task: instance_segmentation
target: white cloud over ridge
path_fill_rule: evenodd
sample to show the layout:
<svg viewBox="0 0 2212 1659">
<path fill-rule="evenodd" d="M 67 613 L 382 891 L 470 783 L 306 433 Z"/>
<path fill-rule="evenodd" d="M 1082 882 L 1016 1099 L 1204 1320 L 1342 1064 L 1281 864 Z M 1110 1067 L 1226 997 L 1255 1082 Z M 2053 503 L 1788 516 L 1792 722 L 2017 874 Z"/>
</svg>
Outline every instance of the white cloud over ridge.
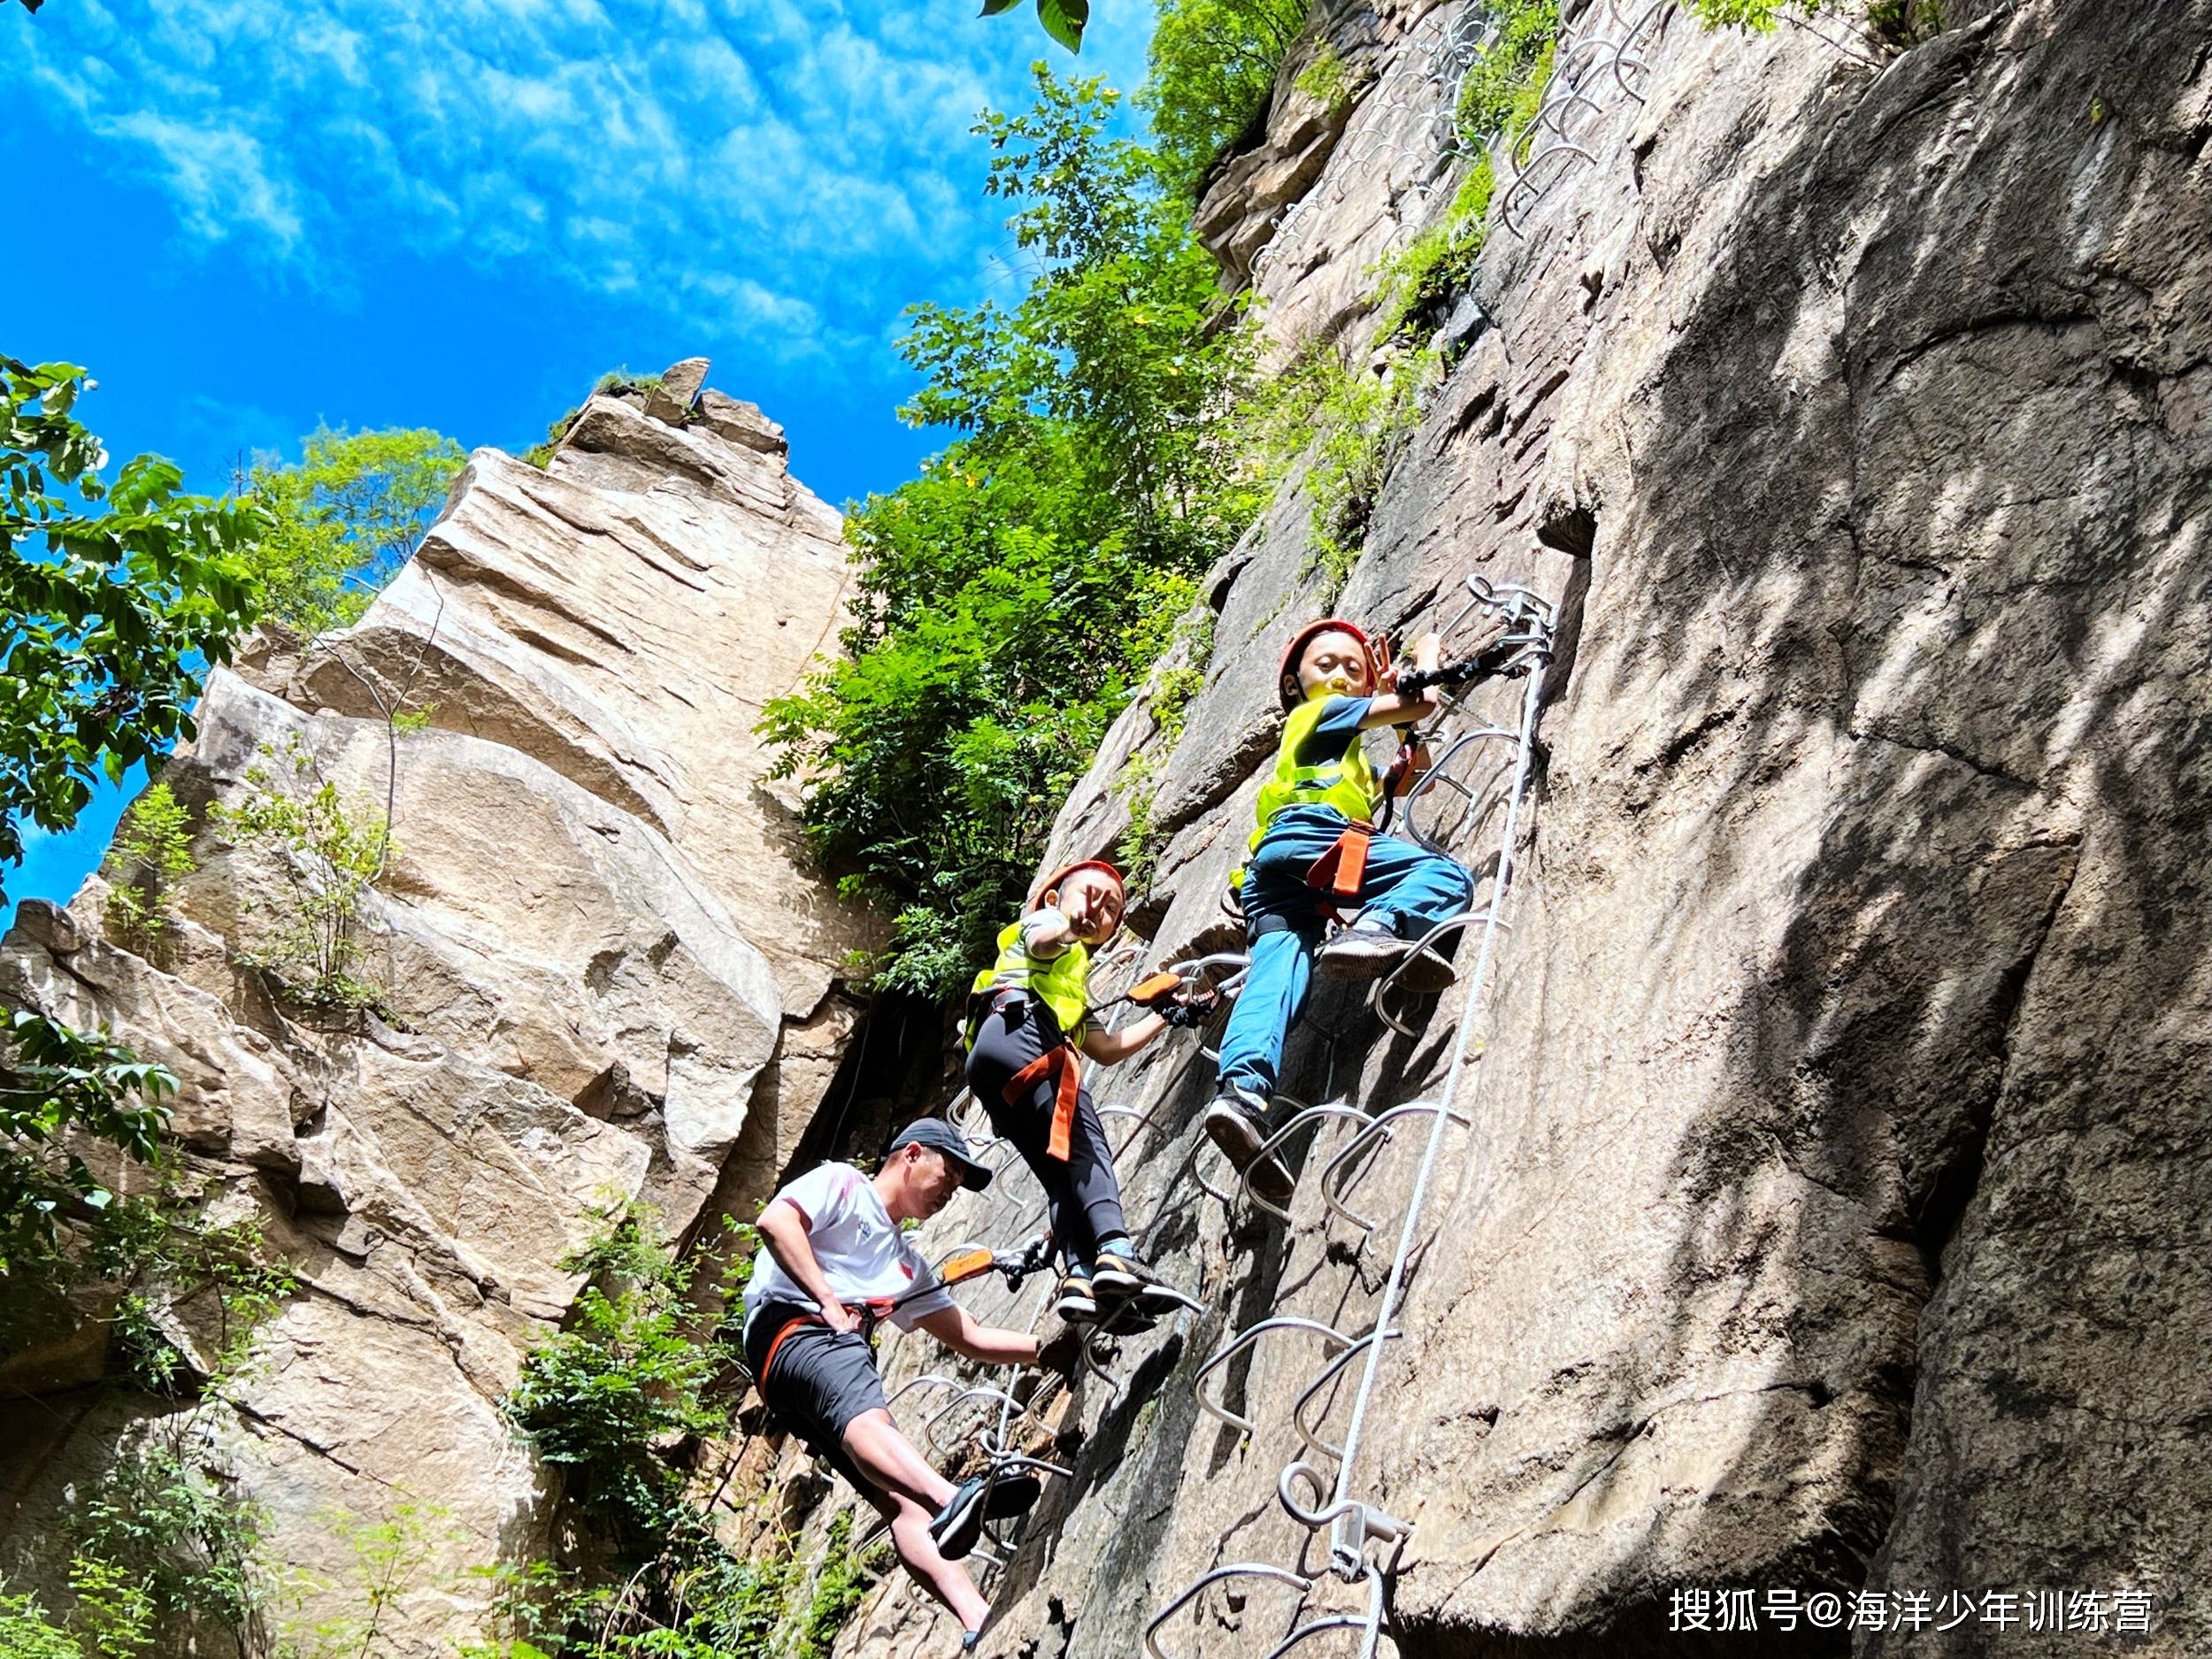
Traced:
<svg viewBox="0 0 2212 1659">
<path fill-rule="evenodd" d="M 96 141 L 96 163 L 153 183 L 170 198 L 188 243 L 238 242 L 278 275 L 342 291 L 392 246 L 663 305 L 707 336 L 744 335 L 766 355 L 879 365 L 889 322 L 910 299 L 971 299 L 1002 234 L 1003 204 L 980 196 L 984 146 L 966 132 L 979 108 L 1024 105 L 1031 59 L 1134 87 L 1150 22 L 1147 0 L 1104 0 L 1081 60 L 1050 48 L 1029 15 L 979 20 L 970 0 L 795 4 L 787 0 L 84 0 L 12 19 L 35 96 L 54 119 Z"/>
</svg>

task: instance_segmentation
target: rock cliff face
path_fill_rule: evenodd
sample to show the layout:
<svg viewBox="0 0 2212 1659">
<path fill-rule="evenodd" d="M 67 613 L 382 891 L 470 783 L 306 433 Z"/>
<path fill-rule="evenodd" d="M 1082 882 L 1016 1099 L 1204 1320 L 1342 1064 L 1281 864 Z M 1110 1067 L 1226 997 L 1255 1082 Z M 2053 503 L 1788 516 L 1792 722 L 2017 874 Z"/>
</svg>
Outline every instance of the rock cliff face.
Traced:
<svg viewBox="0 0 2212 1659">
<path fill-rule="evenodd" d="M 361 933 L 379 1014 L 311 1018 L 235 962 L 277 923 L 288 901 L 274 858 L 201 829 L 197 872 L 173 890 L 176 936 L 152 963 L 104 937 L 104 883 L 96 876 L 67 910 L 27 902 L 0 956 L 0 996 L 113 1031 L 181 1079 L 175 1130 L 217 1214 L 256 1212 L 303 1286 L 268 1327 L 237 1418 L 205 1425 L 245 1490 L 269 1509 L 273 1555 L 335 1585 L 349 1579 L 333 1514 L 377 1522 L 406 1497 L 449 1508 L 454 1531 L 419 1583 L 541 1548 L 541 1479 L 495 1413 L 524 1353 L 579 1288 L 557 1261 L 586 1234 L 591 1206 L 648 1198 L 672 1232 L 765 1194 L 822 1094 L 856 1008 L 837 985 L 841 960 L 874 933 L 799 865 L 792 806 L 750 731 L 761 708 L 835 642 L 848 580 L 837 517 L 789 476 L 780 431 L 751 407 L 699 387 L 702 361 L 643 403 L 595 396 L 542 472 L 492 449 L 476 453 L 412 563 L 353 627 L 307 645 L 267 639 L 208 685 L 196 741 L 165 777 L 195 810 L 249 797 L 257 768 L 297 793 L 327 783 L 365 820 L 389 807 L 393 847 Z M 24 1355 L 4 1450 L 0 1572 L 50 1583 L 67 1509 L 146 1411 L 70 1389 L 99 1371 L 98 1353 Z M 426 1592 L 398 1609 L 395 1652 L 447 1655 L 474 1609 Z"/>
<path fill-rule="evenodd" d="M 1428 1204 L 1361 1458 L 1366 1494 L 1414 1526 L 1390 1595 L 1397 1650 L 1410 1655 L 2201 1653 L 2212 1647 L 2212 1511 L 2196 1447 L 2208 1422 L 2207 963 L 2202 826 L 2212 770 L 2206 535 L 2212 527 L 2212 6 L 2024 0 L 1947 5 L 1944 31 L 1911 50 L 1709 32 L 1663 6 L 1575 122 L 1587 160 L 1557 157 L 1520 238 L 1494 230 L 1476 284 L 1482 315 L 1384 488 L 1339 611 L 1403 634 L 1442 618 L 1463 572 L 1529 581 L 1560 607 L 1521 874 L 1440 1187 Z M 1196 1410 L 1194 1373 L 1233 1333 L 1274 1314 L 1369 1330 L 1396 1227 L 1364 1234 L 1324 1208 L 1313 1175 L 1350 1131 L 1320 1130 L 1286 1233 L 1201 1190 L 1220 1164 L 1195 1135 L 1212 1071 L 1181 1038 L 1095 1082 L 1149 1121 L 1113 1120 L 1142 1244 L 1204 1304 L 1045 1409 L 1071 1463 L 990 1592 L 1002 1607 L 985 1653 L 1123 1659 L 1179 1589 L 1223 1563 L 1323 1565 L 1326 1549 L 1276 1501 L 1277 1471 L 1302 1454 L 1291 1409 L 1325 1354 L 1313 1337 L 1274 1336 L 1224 1379 L 1248 1439 Z M 1368 267 L 1444 207 L 1416 142 L 1437 97 L 1432 42 L 1456 12 L 1411 6 L 1324 19 L 1358 50 L 1370 90 L 1333 134 L 1285 80 L 1266 147 L 1228 168 L 1200 216 L 1231 270 L 1256 279 L 1281 340 L 1363 339 Z M 1291 629 L 1327 603 L 1294 494 L 1215 574 L 1216 643 L 1182 741 L 1159 770 L 1160 876 L 1134 919 L 1153 962 L 1230 941 L 1216 907 L 1271 741 L 1272 664 Z M 1290 1056 L 1286 1092 L 1373 1110 L 1434 1094 L 1464 983 L 1409 1041 L 1325 987 Z M 1293 1627 L 1291 1592 L 1246 1578 L 1161 1632 L 1175 1655 L 1266 1655 Z M 1125 717 L 1062 816 L 1049 863 L 1110 848 L 1128 818 L 1112 780 L 1157 733 L 1141 702 Z M 946 1626 L 897 1583 L 872 1602 L 839 1652 L 868 1657 L 952 1651 Z M 2148 1594 L 2144 1632 L 2032 1627 L 2034 1591 Z M 1035 1224 L 1036 1197 L 1018 1166 L 994 1202 L 964 1200 L 932 1235 L 1012 1242 Z M 1401 1132 L 1367 1164 L 1356 1206 L 1371 1217 L 1402 1213 L 1423 1136 Z M 1671 1632 L 1676 1594 L 1757 1591 L 1756 1633 Z M 1571 26 L 1625 35 L 1640 6 L 1567 5 Z M 1786 1627 L 1766 1591 L 1842 1595 Z M 1024 1323 L 1044 1305 L 1035 1286 L 973 1306 Z M 1318 1434 L 1340 1442 L 1349 1400 L 1317 1395 Z M 1511 718 L 1511 686 L 1479 694 L 1466 719 Z M 896 1351 L 895 1376 L 942 1363 L 918 1338 Z M 1324 1578 L 1307 1617 L 1365 1594 Z"/>
</svg>

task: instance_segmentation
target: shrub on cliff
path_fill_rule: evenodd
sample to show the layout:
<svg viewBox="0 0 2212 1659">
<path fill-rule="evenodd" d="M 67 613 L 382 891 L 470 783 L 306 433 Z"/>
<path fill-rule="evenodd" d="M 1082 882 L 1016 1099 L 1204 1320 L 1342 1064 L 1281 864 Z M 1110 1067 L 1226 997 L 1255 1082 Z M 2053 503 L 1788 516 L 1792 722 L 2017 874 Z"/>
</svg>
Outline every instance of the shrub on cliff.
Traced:
<svg viewBox="0 0 2212 1659">
<path fill-rule="evenodd" d="M 844 637 L 849 658 L 768 707 L 760 729 L 781 749 L 780 773 L 808 776 L 806 822 L 814 849 L 846 885 L 898 915 L 898 938 L 883 983 L 930 995 L 958 990 L 1019 896 L 1059 804 L 1191 600 L 1193 579 L 1233 541 L 1261 504 L 1264 486 L 1230 443 L 1226 419 L 1248 367 L 1248 343 L 1218 296 L 1215 265 L 1195 243 L 1150 151 L 1107 131 L 1119 96 L 1096 81 L 1063 82 L 1038 67 L 1036 105 L 1023 115 L 987 113 L 977 128 L 993 149 L 988 191 L 1018 204 L 1010 228 L 1038 271 L 1012 306 L 915 307 L 902 352 L 926 380 L 903 415 L 957 434 L 911 481 L 850 510 L 846 534 L 860 555 L 863 616 Z"/>
<path fill-rule="evenodd" d="M 269 513 L 270 527 L 249 561 L 264 585 L 267 613 L 309 634 L 353 621 L 405 563 L 466 460 L 457 442 L 426 428 L 349 433 L 324 427 L 304 439 L 302 461 L 286 465 L 272 456 L 259 457 L 242 483 L 247 495 Z"/>
<path fill-rule="evenodd" d="M 1307 8 L 1302 0 L 1162 0 L 1148 54 L 1148 76 L 1135 102 L 1148 114 L 1163 180 L 1178 196 L 1194 199 L 1223 153 L 1248 134 L 1265 114 L 1278 67 L 1303 29 Z"/>
</svg>

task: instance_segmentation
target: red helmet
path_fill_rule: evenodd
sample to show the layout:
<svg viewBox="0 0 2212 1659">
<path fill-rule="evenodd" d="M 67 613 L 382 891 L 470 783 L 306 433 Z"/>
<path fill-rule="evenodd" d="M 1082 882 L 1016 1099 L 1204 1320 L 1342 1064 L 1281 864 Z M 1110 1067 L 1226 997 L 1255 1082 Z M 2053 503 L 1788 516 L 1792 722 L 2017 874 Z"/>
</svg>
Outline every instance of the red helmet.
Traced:
<svg viewBox="0 0 2212 1659">
<path fill-rule="evenodd" d="M 1305 648 L 1317 637 L 1325 633 L 1338 632 L 1348 634 L 1359 642 L 1366 660 L 1371 685 L 1379 690 L 1389 666 L 1390 654 L 1386 639 L 1372 639 L 1359 626 L 1340 618 L 1325 618 L 1305 626 L 1294 634 L 1285 648 L 1279 666 L 1279 700 L 1286 712 L 1295 708 L 1304 700 L 1297 672 Z"/>
<path fill-rule="evenodd" d="M 1052 872 L 1033 889 L 1030 902 L 1032 910 L 1041 902 L 1045 894 L 1056 890 L 1071 876 L 1083 870 L 1097 870 L 1110 877 L 1118 887 L 1124 889 L 1125 899 L 1125 879 L 1116 866 L 1103 859 L 1087 859 L 1070 864 Z"/>
</svg>

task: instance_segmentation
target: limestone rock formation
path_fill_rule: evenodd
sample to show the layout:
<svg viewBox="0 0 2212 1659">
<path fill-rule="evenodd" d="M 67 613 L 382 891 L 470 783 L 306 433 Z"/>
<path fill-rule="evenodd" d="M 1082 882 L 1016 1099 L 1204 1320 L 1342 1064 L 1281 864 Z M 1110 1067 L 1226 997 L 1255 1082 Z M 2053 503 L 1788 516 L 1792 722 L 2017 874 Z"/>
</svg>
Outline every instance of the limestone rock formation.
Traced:
<svg viewBox="0 0 2212 1659">
<path fill-rule="evenodd" d="M 837 517 L 788 474 L 780 432 L 751 406 L 699 388 L 706 365 L 692 362 L 680 408 L 657 415 L 611 396 L 588 402 L 544 472 L 492 449 L 477 451 L 413 560 L 354 626 L 308 643 L 267 637 L 210 680 L 193 743 L 164 776 L 196 816 L 198 870 L 169 893 L 177 926 L 152 961 L 104 936 L 104 882 L 96 876 L 67 910 L 27 902 L 0 956 L 0 998 L 111 1030 L 181 1080 L 174 1126 L 194 1179 L 220 1213 L 256 1212 L 303 1286 L 267 1327 L 236 1418 L 208 1429 L 245 1491 L 269 1508 L 273 1555 L 341 1587 L 352 1569 L 330 1517 L 380 1520 L 407 1496 L 451 1511 L 421 1591 L 398 1610 L 392 1652 L 445 1656 L 478 1613 L 453 1575 L 527 1552 L 546 1526 L 542 1479 L 496 1411 L 527 1347 L 567 1310 L 579 1282 L 558 1264 L 603 1207 L 645 1198 L 673 1233 L 770 1189 L 829 1079 L 824 1060 L 856 1018 L 839 964 L 875 931 L 803 866 L 792 802 L 751 732 L 761 709 L 835 645 L 849 580 Z M 336 1018 L 298 1009 L 239 958 L 282 924 L 289 901 L 281 856 L 210 824 L 205 809 L 251 798 L 257 772 L 297 796 L 327 783 L 360 824 L 390 812 L 390 848 L 360 933 L 374 1010 Z M 10 1507 L 0 1517 L 0 1573 L 51 1584 L 70 1503 L 157 1405 L 67 1390 L 97 1374 L 101 1355 L 79 1339 L 12 1363 L 10 1414 L 42 1426 L 0 1449 Z"/>
<path fill-rule="evenodd" d="M 1363 1443 L 1363 1490 L 1414 1527 L 1392 1589 L 1391 1629 L 1403 1655 L 2203 1653 L 2212 1643 L 2212 1512 L 2196 1448 L 2212 1406 L 2201 1348 L 2212 1309 L 2200 1221 L 2210 1199 L 2205 891 L 2212 368 L 2212 5 L 2139 9 L 2124 30 L 2089 0 L 1947 5 L 1944 30 L 1914 48 L 1707 31 L 1665 6 L 1547 188 L 1516 204 L 1526 239 L 1494 227 L 1460 355 L 1383 490 L 1340 610 L 1401 633 L 1431 624 L 1465 571 L 1532 582 L 1560 608 L 1523 870 L 1463 1105 Z M 1231 1334 L 1276 1314 L 1366 1331 L 1396 1237 L 1328 1212 L 1311 1179 L 1349 1130 L 1320 1130 L 1286 1235 L 1201 1190 L 1222 1168 L 1195 1133 L 1211 1071 L 1182 1041 L 1095 1079 L 1101 1097 L 1148 1115 L 1112 1121 L 1141 1243 L 1204 1304 L 1049 1409 L 1071 1464 L 1002 1574 L 986 1654 L 1120 1659 L 1181 1586 L 1237 1560 L 1318 1568 L 1326 1550 L 1276 1499 L 1290 1459 L 1336 1465 L 1292 1429 L 1293 1406 L 1325 1356 L 1316 1338 L 1277 1335 L 1222 1378 L 1249 1440 L 1197 1412 L 1193 1374 Z M 1215 574 L 1216 645 L 1182 744 L 1159 771 L 1160 876 L 1135 915 L 1156 962 L 1232 938 L 1216 907 L 1268 745 L 1273 656 L 1295 624 L 1328 603 L 1291 498 Z M 1375 19 L 1375 83 L 1258 268 L 1279 340 L 1360 339 L 1371 266 L 1444 206 L 1417 157 L 1360 135 L 1385 118 L 1417 123 L 1422 44 L 1453 9 L 1410 6 Z M 1408 1041 L 1325 986 L 1289 1060 L 1286 1093 L 1378 1108 L 1433 1095 L 1464 986 Z M 1268 1654 L 1292 1629 L 1292 1594 L 1246 1579 L 1163 1632 L 1177 1659 Z M 1156 733 L 1140 699 L 1064 810 L 1047 863 L 1109 847 L 1126 820 L 1112 780 Z M 1832 1594 L 1817 1619 L 1732 1637 L 1671 1631 L 1677 1591 Z M 910 1587 L 889 1586 L 839 1652 L 874 1659 L 952 1647 Z M 2030 1628 L 2033 1592 L 2148 1597 L 2141 1630 Z M 1038 1209 L 1018 1170 L 988 1200 L 963 1200 L 933 1234 L 1014 1242 Z M 1365 1164 L 1356 1207 L 1371 1218 L 1402 1213 L 1423 1136 L 1399 1133 Z M 1307 157 L 1306 115 L 1279 96 L 1269 155 Z M 1221 227 L 1263 169 L 1239 163 L 1205 211 Z M 1971 1598 L 1967 1619 L 1910 1621 L 1911 1596 Z M 1318 1437 L 1340 1444 L 1349 1389 L 1315 1397 Z M 1321 1578 L 1306 1615 L 1359 1605 L 1365 1590 Z M 1042 1306 L 1035 1288 L 976 1308 L 1024 1324 Z M 1466 721 L 1511 717 L 1509 685 L 1471 698 Z M 943 1363 L 918 1340 L 897 1350 L 895 1378 Z M 1245 229 L 1216 237 L 1237 274 Z M 1860 1592 L 1889 1599 L 1846 1629 Z"/>
</svg>

